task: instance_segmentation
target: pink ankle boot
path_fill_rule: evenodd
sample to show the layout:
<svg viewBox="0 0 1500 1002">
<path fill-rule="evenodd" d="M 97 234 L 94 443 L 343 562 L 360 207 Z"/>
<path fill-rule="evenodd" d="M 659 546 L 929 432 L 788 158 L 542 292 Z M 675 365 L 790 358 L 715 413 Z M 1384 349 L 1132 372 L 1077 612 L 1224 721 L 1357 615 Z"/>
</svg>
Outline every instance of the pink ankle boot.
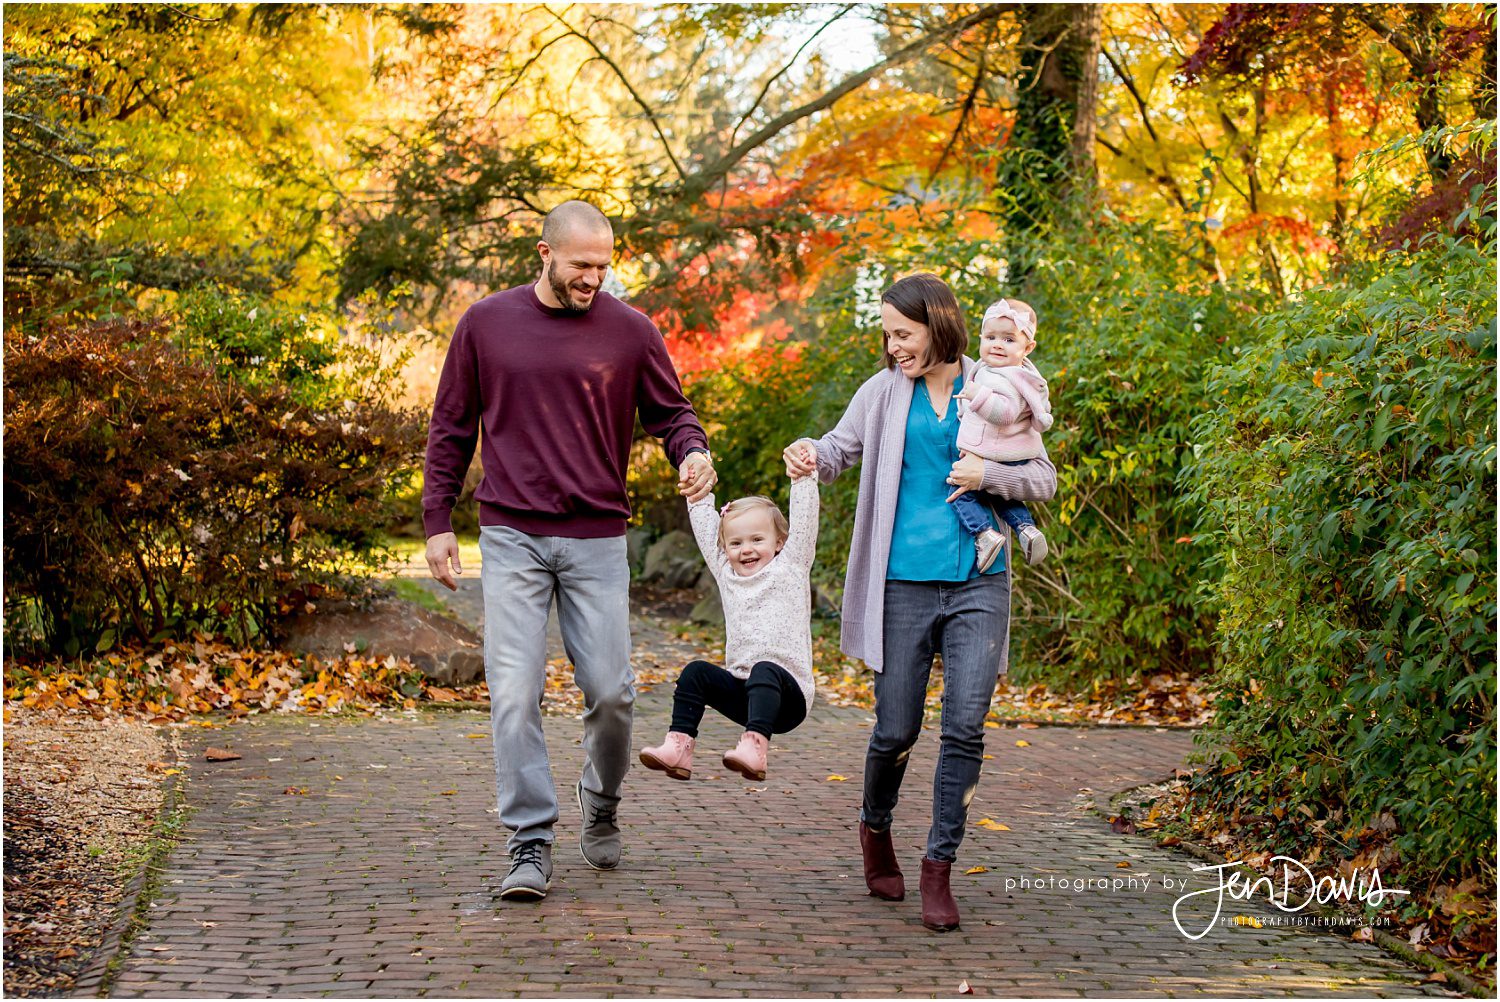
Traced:
<svg viewBox="0 0 1500 1002">
<path fill-rule="evenodd" d="M 723 755 L 723 766 L 739 773 L 747 779 L 758 781 L 765 780 L 769 739 L 761 734 L 747 730 L 742 736 L 736 748 Z"/>
<path fill-rule="evenodd" d="M 684 733 L 669 730 L 661 746 L 643 748 L 639 755 L 641 763 L 651 769 L 662 771 L 672 778 L 682 780 L 690 779 L 695 739 Z"/>
</svg>

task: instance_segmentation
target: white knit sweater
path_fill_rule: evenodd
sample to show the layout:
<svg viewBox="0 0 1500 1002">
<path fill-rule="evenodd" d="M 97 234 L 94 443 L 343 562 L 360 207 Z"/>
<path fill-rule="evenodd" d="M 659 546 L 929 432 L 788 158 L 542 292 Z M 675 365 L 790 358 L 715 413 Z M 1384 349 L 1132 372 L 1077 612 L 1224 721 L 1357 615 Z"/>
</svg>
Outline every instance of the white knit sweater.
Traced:
<svg viewBox="0 0 1500 1002">
<path fill-rule="evenodd" d="M 720 515 L 712 494 L 688 507 L 696 541 L 719 587 L 726 623 L 725 668 L 736 677 L 746 678 L 757 661 L 770 661 L 783 667 L 799 683 L 807 709 L 812 707 L 814 692 L 810 622 L 811 606 L 809 575 L 816 549 L 819 503 L 817 478 L 810 476 L 792 481 L 788 538 L 778 554 L 751 575 L 741 576 L 734 571 L 718 542 Z"/>
</svg>

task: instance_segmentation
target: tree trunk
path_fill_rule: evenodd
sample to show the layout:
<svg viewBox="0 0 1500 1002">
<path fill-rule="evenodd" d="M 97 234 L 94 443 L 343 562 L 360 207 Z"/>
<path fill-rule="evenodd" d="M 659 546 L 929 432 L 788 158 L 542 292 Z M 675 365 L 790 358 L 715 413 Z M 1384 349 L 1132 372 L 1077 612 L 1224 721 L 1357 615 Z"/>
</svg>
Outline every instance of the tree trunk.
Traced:
<svg viewBox="0 0 1500 1002">
<path fill-rule="evenodd" d="M 1101 37 L 1099 4 L 1023 4 L 1016 9 L 1021 28 L 1015 122 L 1002 155 L 997 182 L 1010 206 L 1008 215 L 1011 226 L 1029 230 L 1041 226 L 1050 216 L 1055 205 L 1080 188 L 1091 189 L 1095 180 L 1096 108 Z"/>
<path fill-rule="evenodd" d="M 1081 191 L 1091 195 L 1097 184 L 1096 144 L 1097 140 L 1097 107 L 1102 16 L 1100 4 L 1089 3 L 1070 6 L 1077 35 L 1076 42 L 1078 73 L 1072 132 L 1072 171 L 1074 184 Z"/>
</svg>

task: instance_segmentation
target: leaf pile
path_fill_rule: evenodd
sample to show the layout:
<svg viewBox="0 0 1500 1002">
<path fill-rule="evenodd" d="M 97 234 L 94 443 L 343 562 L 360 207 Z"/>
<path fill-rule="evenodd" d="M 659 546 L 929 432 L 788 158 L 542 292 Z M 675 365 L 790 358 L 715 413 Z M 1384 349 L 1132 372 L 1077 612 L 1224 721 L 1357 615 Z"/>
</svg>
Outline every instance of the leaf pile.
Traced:
<svg viewBox="0 0 1500 1002">
<path fill-rule="evenodd" d="M 1452 883 L 1427 879 L 1398 852 L 1399 826 L 1390 811 L 1362 821 L 1350 818 L 1342 806 L 1323 814 L 1306 804 L 1283 798 L 1253 807 L 1226 794 L 1224 771 L 1179 771 L 1171 782 L 1150 789 L 1138 806 L 1146 813 L 1133 819 L 1127 810 L 1110 825 L 1116 833 L 1152 832 L 1161 845 L 1175 845 L 1186 839 L 1206 846 L 1227 857 L 1281 880 L 1281 864 L 1271 862 L 1280 853 L 1303 863 L 1316 879 L 1352 879 L 1357 868 L 1363 876 L 1378 867 L 1384 887 L 1411 891 L 1409 896 L 1391 896 L 1375 912 L 1388 922 L 1387 931 L 1408 941 L 1413 948 L 1459 966 L 1484 983 L 1493 983 L 1496 946 L 1496 890 L 1493 877 L 1486 881 L 1473 876 Z M 1294 879 L 1293 900 L 1306 890 Z"/>
<path fill-rule="evenodd" d="M 73 711 L 99 717 L 114 715 L 144 718 L 154 723 L 177 722 L 192 714 L 219 712 L 235 717 L 275 710 L 316 714 L 344 710 L 370 712 L 383 707 L 413 707 L 420 698 L 437 699 L 421 672 L 407 661 L 390 657 L 380 660 L 351 655 L 328 661 L 273 651 L 248 651 L 203 639 L 169 644 L 158 649 L 130 648 L 90 659 L 33 663 L 10 660 L 4 665 L 4 699 L 30 709 Z"/>
</svg>

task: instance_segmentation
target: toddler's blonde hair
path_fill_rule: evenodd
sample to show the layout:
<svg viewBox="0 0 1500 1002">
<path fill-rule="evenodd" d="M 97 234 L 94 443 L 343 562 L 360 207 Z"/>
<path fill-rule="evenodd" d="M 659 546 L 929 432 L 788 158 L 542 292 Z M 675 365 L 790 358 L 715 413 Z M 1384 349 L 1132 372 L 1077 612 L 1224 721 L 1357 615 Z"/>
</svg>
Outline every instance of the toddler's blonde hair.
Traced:
<svg viewBox="0 0 1500 1002">
<path fill-rule="evenodd" d="M 720 519 L 718 541 L 721 550 L 727 549 L 725 527 L 729 516 L 757 509 L 768 509 L 771 514 L 771 520 L 779 542 L 784 542 L 789 534 L 789 526 L 788 521 L 774 501 L 764 496 L 756 495 L 737 499 L 724 505 L 720 511 Z"/>
</svg>

